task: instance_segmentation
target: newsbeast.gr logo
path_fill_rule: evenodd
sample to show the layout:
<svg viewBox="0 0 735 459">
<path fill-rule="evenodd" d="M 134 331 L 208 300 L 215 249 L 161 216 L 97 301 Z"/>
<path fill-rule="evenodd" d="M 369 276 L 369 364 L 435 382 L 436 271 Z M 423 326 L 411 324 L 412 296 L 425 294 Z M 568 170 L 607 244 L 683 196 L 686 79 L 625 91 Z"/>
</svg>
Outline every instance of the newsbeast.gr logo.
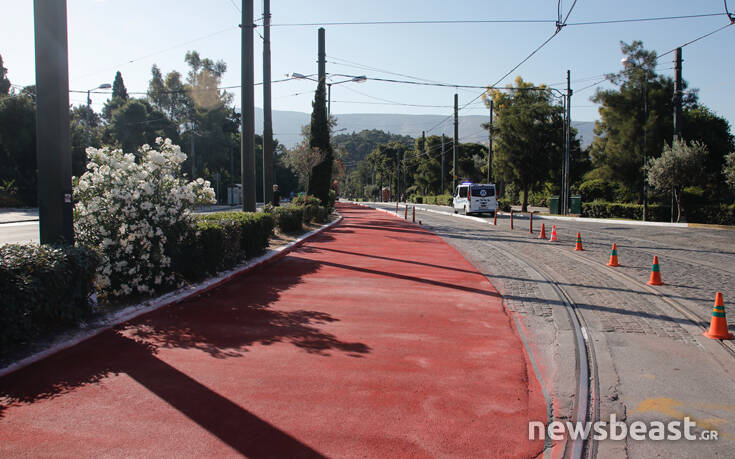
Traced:
<svg viewBox="0 0 735 459">
<path fill-rule="evenodd" d="M 548 435 L 551 440 L 563 440 L 567 436 L 573 440 L 585 440 L 589 439 L 598 440 L 622 440 L 628 438 L 635 440 L 678 440 L 683 439 L 691 441 L 696 440 L 718 440 L 718 432 L 714 430 L 701 430 L 698 434 L 694 432 L 697 424 L 686 416 L 683 421 L 670 421 L 665 423 L 661 421 L 652 421 L 648 423 L 641 421 L 633 421 L 629 425 L 622 421 L 618 421 L 615 414 L 611 414 L 609 421 L 584 422 L 554 421 L 546 425 L 540 421 L 529 421 L 529 440 L 545 439 Z"/>
</svg>

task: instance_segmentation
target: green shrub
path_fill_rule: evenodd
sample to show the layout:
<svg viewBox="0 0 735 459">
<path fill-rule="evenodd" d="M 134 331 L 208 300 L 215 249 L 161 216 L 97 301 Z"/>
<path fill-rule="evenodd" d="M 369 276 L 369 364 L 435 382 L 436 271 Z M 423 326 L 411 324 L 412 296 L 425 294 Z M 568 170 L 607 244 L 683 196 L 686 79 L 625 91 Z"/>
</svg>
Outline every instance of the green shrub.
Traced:
<svg viewBox="0 0 735 459">
<path fill-rule="evenodd" d="M 318 213 L 320 205 L 316 204 L 306 204 L 308 205 L 301 206 L 303 210 L 303 222 L 308 223 L 316 220 Z"/>
<path fill-rule="evenodd" d="M 328 222 L 329 218 L 330 212 L 328 208 L 323 206 L 319 206 L 318 209 L 317 218 L 316 216 L 316 221 L 320 223 L 324 223 Z"/>
<path fill-rule="evenodd" d="M 62 247 L 56 248 L 44 245 L 30 244 L 9 244 L 0 247 L 0 356 L 9 346 L 26 342 L 51 331 L 74 325 L 90 315 L 93 311 L 89 299 L 94 290 L 93 281 L 100 258 L 95 252 L 86 248 Z"/>
<path fill-rule="evenodd" d="M 602 179 L 594 179 L 585 181 L 580 185 L 579 190 L 584 201 L 603 201 L 608 202 L 614 198 L 617 190 L 617 185 Z"/>
<path fill-rule="evenodd" d="M 288 205 L 286 206 L 280 206 L 274 210 L 275 223 L 279 230 L 286 233 L 298 231 L 302 230 L 303 214 L 303 207 L 295 205 Z"/>
<path fill-rule="evenodd" d="M 423 203 L 423 196 L 416 194 L 410 196 L 409 201 L 412 202 L 420 204 Z"/>
<path fill-rule="evenodd" d="M 319 198 L 311 195 L 298 195 L 293 198 L 292 203 L 299 206 L 312 205 L 317 205 L 317 206 L 322 204 Z"/>
<path fill-rule="evenodd" d="M 506 197 L 502 197 L 504 198 L 499 198 L 497 199 L 498 205 L 499 210 L 505 212 L 510 212 L 511 208 L 511 200 Z"/>
</svg>

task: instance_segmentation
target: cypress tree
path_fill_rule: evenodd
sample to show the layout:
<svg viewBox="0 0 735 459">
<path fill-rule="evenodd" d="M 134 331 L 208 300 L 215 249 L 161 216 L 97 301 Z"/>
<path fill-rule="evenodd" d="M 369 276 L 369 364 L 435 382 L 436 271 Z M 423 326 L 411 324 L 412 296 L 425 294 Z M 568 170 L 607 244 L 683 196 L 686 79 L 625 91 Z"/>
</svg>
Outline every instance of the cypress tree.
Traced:
<svg viewBox="0 0 735 459">
<path fill-rule="evenodd" d="M 311 118 L 310 135 L 310 147 L 318 147 L 325 155 L 325 159 L 319 164 L 314 167 L 309 185 L 309 189 L 312 194 L 320 199 L 324 205 L 328 202 L 333 163 L 333 153 L 330 140 L 326 101 L 326 85 L 324 80 L 320 80 L 318 84 L 313 105 L 313 110 Z"/>
<path fill-rule="evenodd" d="M 117 71 L 114 80 L 112 88 L 112 98 L 118 97 L 126 101 L 129 97 L 123 81 L 123 79 L 120 71 Z"/>
</svg>

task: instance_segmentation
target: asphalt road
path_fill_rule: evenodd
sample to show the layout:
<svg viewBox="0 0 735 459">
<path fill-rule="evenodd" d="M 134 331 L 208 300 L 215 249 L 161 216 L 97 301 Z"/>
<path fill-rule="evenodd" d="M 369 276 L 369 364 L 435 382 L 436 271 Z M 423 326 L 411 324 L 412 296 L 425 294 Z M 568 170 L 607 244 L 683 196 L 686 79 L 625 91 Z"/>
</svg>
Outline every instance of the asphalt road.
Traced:
<svg viewBox="0 0 735 459">
<path fill-rule="evenodd" d="M 603 441 L 596 445 L 599 457 L 649 457 L 657 455 L 683 457 L 728 455 L 735 445 L 735 355 L 720 344 L 701 335 L 711 316 L 715 291 L 724 291 L 726 310 L 735 298 L 735 231 L 694 228 L 634 226 L 613 222 L 597 223 L 534 219 L 534 234 L 529 233 L 529 219 L 517 218 L 511 232 L 508 217 L 502 216 L 494 227 L 491 218 L 476 220 L 455 217 L 442 208 L 446 214 L 426 212 L 420 204 L 415 216 L 423 226 L 439 235 L 489 278 L 504 296 L 507 307 L 521 319 L 549 390 L 554 396 L 554 418 L 569 419 L 575 401 L 574 380 L 569 376 L 575 373 L 574 348 L 564 304 L 537 271 L 543 272 L 561 288 L 581 312 L 594 352 L 592 382 L 598 391 L 592 403 L 595 419 L 607 421 L 612 413 L 620 420 L 646 422 L 680 420 L 688 416 L 698 424 L 698 432 L 711 429 L 720 432 L 718 441 L 659 442 L 648 440 Z M 653 255 L 659 255 L 664 286 L 654 288 L 644 285 L 649 278 Z M 549 226 L 556 224 L 560 242 L 554 243 L 537 239 L 541 223 Z M 621 268 L 605 267 L 613 241 L 617 243 Z M 584 252 L 573 251 L 577 232 L 582 234 Z M 394 212 L 396 204 L 380 206 Z M 733 321 L 735 308 L 729 307 Z"/>
<path fill-rule="evenodd" d="M 8 223 L 0 224 L 0 245 L 11 243 L 36 242 L 39 242 L 39 226 L 38 221 L 30 221 L 28 222 Z"/>
</svg>

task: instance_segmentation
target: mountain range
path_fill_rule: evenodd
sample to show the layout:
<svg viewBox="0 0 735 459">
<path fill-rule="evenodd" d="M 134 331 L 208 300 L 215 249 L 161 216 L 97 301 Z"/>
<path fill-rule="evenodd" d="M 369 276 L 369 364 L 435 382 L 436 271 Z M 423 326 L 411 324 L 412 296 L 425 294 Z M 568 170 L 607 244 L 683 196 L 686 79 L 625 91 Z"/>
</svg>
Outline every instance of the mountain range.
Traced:
<svg viewBox="0 0 735 459">
<path fill-rule="evenodd" d="M 406 135 L 416 138 L 425 130 L 428 134 L 453 136 L 453 121 L 451 116 L 433 115 L 381 114 L 366 114 L 356 113 L 334 115 L 338 123 L 333 133 L 350 133 L 365 130 L 376 129 L 395 134 Z M 310 114 L 301 112 L 273 110 L 273 136 L 287 148 L 291 148 L 297 144 L 301 137 L 301 128 L 310 122 Z M 487 131 L 481 125 L 489 121 L 488 116 L 471 115 L 459 117 L 458 128 L 460 142 L 473 142 L 487 144 L 488 138 Z M 584 121 L 573 121 L 572 126 L 577 129 L 583 149 L 592 142 L 594 122 Z M 262 134 L 263 118 L 263 109 L 255 107 L 255 124 L 257 133 Z"/>
</svg>

